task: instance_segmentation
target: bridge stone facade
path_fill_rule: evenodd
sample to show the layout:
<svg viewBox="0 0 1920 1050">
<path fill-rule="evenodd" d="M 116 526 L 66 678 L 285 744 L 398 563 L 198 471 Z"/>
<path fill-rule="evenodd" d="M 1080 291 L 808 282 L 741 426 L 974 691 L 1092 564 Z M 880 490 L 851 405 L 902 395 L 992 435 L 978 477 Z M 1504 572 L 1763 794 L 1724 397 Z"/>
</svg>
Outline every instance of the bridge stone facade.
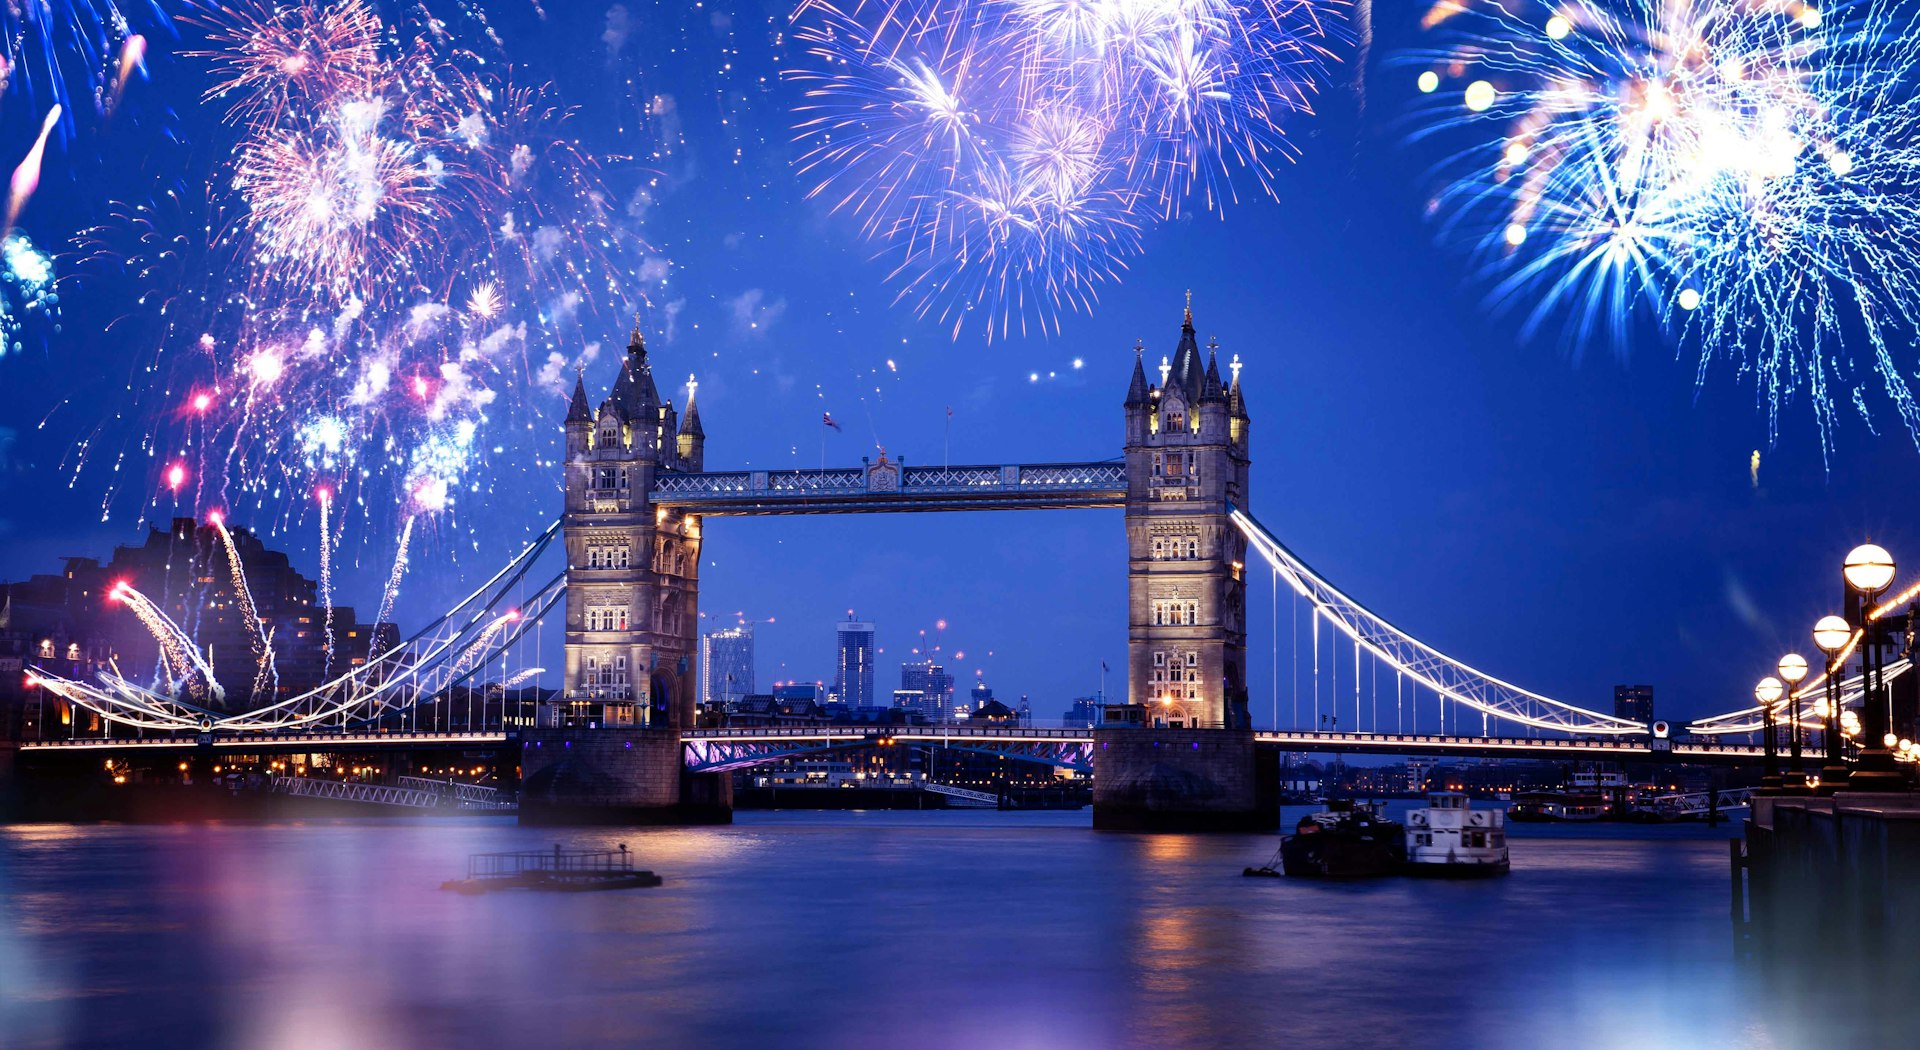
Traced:
<svg viewBox="0 0 1920 1050">
<path fill-rule="evenodd" d="M 694 724 L 698 638 L 698 572 L 701 538 L 699 517 L 675 508 L 654 506 L 650 497 L 663 473 L 701 471 L 705 434 L 690 389 L 686 415 L 678 418 L 672 400 L 661 399 L 641 333 L 634 329 L 612 393 L 595 409 L 590 408 L 582 379 L 577 379 L 565 424 L 566 459 L 563 531 L 568 575 L 564 704 L 556 721 L 567 726 L 681 728 Z"/>
<path fill-rule="evenodd" d="M 1250 728 L 1245 670 L 1246 632 L 1245 538 L 1230 519 L 1230 508 L 1248 506 L 1250 422 L 1239 380 L 1240 359 L 1233 358 L 1230 381 L 1223 383 L 1215 349 L 1210 346 L 1203 369 L 1189 299 L 1176 352 L 1160 365 L 1160 384 L 1149 384 L 1139 346 L 1125 403 L 1126 527 L 1129 552 L 1129 704 L 1144 706 L 1145 724 L 1174 728 Z"/>
</svg>

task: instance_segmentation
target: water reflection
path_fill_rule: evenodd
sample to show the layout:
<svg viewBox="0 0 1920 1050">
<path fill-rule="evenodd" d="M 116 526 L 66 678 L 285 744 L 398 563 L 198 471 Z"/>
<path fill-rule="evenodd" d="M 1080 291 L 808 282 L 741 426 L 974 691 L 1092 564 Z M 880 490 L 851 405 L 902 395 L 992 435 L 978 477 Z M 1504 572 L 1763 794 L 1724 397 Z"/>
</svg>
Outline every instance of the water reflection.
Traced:
<svg viewBox="0 0 1920 1050">
<path fill-rule="evenodd" d="M 925 813 L 745 814 L 733 828 L 524 830 L 500 820 L 0 828 L 0 1030 L 10 1046 L 407 1047 L 465 1046 L 856 1047 L 1598 1046 L 1838 1046 L 1792 1006 L 1755 1010 L 1755 988 L 1737 965 L 1726 910 L 1726 832 L 1518 839 L 1511 878 L 1474 884 L 1401 880 L 1336 885 L 1240 877 L 1272 854 L 1272 837 L 1095 835 L 1082 814 Z M 549 847 L 556 839 L 580 848 L 626 845 L 668 880 L 660 889 L 615 893 L 464 897 L 438 891 L 474 851 Z"/>
</svg>

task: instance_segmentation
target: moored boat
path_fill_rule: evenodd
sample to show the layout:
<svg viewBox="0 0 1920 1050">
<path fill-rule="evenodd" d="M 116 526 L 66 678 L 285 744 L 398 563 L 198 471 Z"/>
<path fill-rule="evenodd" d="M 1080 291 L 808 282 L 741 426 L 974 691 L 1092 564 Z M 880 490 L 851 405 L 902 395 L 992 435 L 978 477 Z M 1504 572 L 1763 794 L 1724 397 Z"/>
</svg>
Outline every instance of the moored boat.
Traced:
<svg viewBox="0 0 1920 1050">
<path fill-rule="evenodd" d="M 1589 793 L 1549 792 L 1527 792 L 1516 795 L 1507 814 L 1514 822 L 1585 822 L 1598 821 L 1607 814 L 1604 796 Z"/>
<path fill-rule="evenodd" d="M 1442 791 L 1428 794 L 1429 806 L 1408 812 L 1405 833 L 1405 870 L 1408 874 L 1450 877 L 1473 877 L 1506 874 L 1509 869 L 1509 855 L 1504 833 L 1504 813 L 1499 810 L 1475 810 L 1463 793 Z"/>
<path fill-rule="evenodd" d="M 1384 819 L 1376 807 L 1363 802 L 1329 802 L 1327 810 L 1304 817 L 1296 824 L 1295 833 L 1283 839 L 1279 852 L 1282 871 L 1289 876 L 1341 878 L 1373 877 L 1393 874 L 1405 860 L 1405 839 L 1402 825 Z"/>
</svg>

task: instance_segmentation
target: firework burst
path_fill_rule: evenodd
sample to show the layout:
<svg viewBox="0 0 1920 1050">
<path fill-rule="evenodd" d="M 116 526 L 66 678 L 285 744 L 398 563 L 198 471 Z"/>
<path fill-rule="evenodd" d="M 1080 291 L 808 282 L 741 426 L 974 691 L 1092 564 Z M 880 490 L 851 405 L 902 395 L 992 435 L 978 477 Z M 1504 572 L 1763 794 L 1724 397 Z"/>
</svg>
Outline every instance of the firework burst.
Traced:
<svg viewBox="0 0 1920 1050">
<path fill-rule="evenodd" d="M 1605 335 L 1624 348 L 1639 319 L 1650 318 L 1696 359 L 1701 383 L 1719 363 L 1751 378 L 1776 436 L 1783 405 L 1806 394 L 1830 455 L 1837 394 L 1862 407 L 1876 387 L 1920 444 L 1920 415 L 1898 354 L 1913 346 L 1920 281 L 1915 242 L 1920 236 L 1920 48 L 1889 5 L 1873 0 L 1817 6 L 1795 0 L 1579 0 L 1554 4 L 1449 3 L 1436 6 L 1427 21 L 1451 43 L 1422 57 L 1418 86 L 1439 103 L 1427 136 L 1467 135 L 1470 144 L 1446 165 L 1451 180 L 1435 201 L 1447 232 L 1475 243 L 1496 277 L 1495 298 L 1524 307 L 1528 334 L 1560 321 L 1577 347 Z"/>
<path fill-rule="evenodd" d="M 1308 110 L 1345 0 L 916 0 L 839 9 L 823 2 L 803 4 L 795 19 L 803 64 L 790 73 L 807 91 L 795 128 L 806 149 L 799 162 L 815 193 L 854 217 L 890 264 L 902 299 L 960 331 L 978 311 L 988 337 L 1028 326 L 1057 331 L 1060 313 L 1089 309 L 1100 287 L 1117 281 L 1149 225 L 1197 208 L 1216 212 L 1235 198 L 1234 179 L 1243 174 L 1271 194 L 1274 164 L 1292 154 L 1282 123 Z"/>
<path fill-rule="evenodd" d="M 624 309 L 645 296 L 633 279 L 646 250 L 605 187 L 598 166 L 571 135 L 567 113 L 541 88 L 517 84 L 476 8 L 441 18 L 421 8 L 388 20 L 367 0 L 270 4 L 256 0 L 200 9 L 189 24 L 198 41 L 185 55 L 205 62 L 230 141 L 203 176 L 204 189 L 117 208 L 111 220 L 84 234 L 81 261 L 90 279 L 108 275 L 135 287 L 157 350 L 145 414 L 162 423 L 142 444 L 193 464 L 203 499 L 236 506 L 251 499 L 255 519 L 277 528 L 313 510 L 300 495 L 326 484 L 334 539 L 349 515 L 399 509 L 377 532 L 397 526 L 399 515 L 448 512 L 492 481 L 484 465 L 505 439 L 488 433 L 528 408 L 535 384 L 527 357 L 580 353 L 595 305 Z"/>
<path fill-rule="evenodd" d="M 50 323 L 57 319 L 59 300 L 55 287 L 53 261 L 35 248 L 25 234 L 14 232 L 0 236 L 0 357 L 22 350 L 22 335 L 29 322 L 39 318 Z"/>
</svg>

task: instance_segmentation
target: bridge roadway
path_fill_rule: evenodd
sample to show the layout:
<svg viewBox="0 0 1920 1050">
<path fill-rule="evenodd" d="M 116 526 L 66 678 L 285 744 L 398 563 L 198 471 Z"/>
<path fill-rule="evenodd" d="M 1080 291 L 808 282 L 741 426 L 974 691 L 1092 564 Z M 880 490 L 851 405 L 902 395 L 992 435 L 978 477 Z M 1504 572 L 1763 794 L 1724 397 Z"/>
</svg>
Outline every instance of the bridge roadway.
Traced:
<svg viewBox="0 0 1920 1050">
<path fill-rule="evenodd" d="M 682 731 L 689 766 L 710 771 L 742 768 L 808 752 L 887 743 L 935 745 L 1000 753 L 1070 767 L 1088 766 L 1094 731 L 1082 728 L 939 726 L 858 727 L 850 726 L 693 729 Z M 1288 752 L 1605 760 L 1660 760 L 1707 764 L 1746 764 L 1760 761 L 1764 753 L 1759 746 L 1675 741 L 1656 751 L 1645 738 L 1491 738 L 1441 735 L 1268 730 L 1255 732 L 1256 744 Z M 256 753 L 287 753 L 348 748 L 390 749 L 507 746 L 518 734 L 501 731 L 470 732 L 318 732 L 215 735 L 204 742 L 215 749 Z M 183 736 L 142 738 L 86 738 L 21 743 L 22 753 L 87 751 L 137 753 L 202 747 L 201 738 Z"/>
</svg>

